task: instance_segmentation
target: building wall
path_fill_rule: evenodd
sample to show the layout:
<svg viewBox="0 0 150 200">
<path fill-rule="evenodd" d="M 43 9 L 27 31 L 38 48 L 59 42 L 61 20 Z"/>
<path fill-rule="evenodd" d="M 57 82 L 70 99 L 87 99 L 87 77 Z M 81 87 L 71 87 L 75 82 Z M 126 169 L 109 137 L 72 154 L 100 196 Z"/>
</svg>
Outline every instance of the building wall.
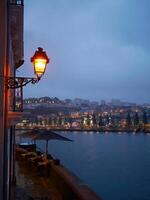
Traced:
<svg viewBox="0 0 150 200">
<path fill-rule="evenodd" d="M 23 49 L 23 9 L 22 5 L 10 5 L 11 0 L 0 0 L 0 200 L 9 200 L 10 198 L 11 185 L 13 174 L 13 157 L 14 135 L 14 125 L 13 123 L 15 119 L 16 113 L 13 114 L 13 110 L 14 102 L 13 103 L 14 95 L 14 91 L 9 89 L 8 88 L 6 82 L 7 78 L 11 75 L 11 76 L 15 75 L 15 69 L 20 66 L 20 63 L 22 63 Z M 15 27 L 14 23 L 18 22 L 17 19 L 21 19 L 20 24 L 21 25 L 17 25 L 17 30 Z M 11 115 L 12 121 L 8 119 L 11 111 Z M 16 19 L 15 22 L 11 20 L 11 18 Z"/>
<path fill-rule="evenodd" d="M 1 0 L 0 3 L 0 46 L 1 44 L 0 51 L 0 199 L 4 199 L 3 197 L 4 179 L 4 129 L 5 123 L 4 125 L 5 115 L 5 85 L 4 78 L 6 74 L 6 66 L 7 48 L 7 1 L 5 0 Z"/>
</svg>

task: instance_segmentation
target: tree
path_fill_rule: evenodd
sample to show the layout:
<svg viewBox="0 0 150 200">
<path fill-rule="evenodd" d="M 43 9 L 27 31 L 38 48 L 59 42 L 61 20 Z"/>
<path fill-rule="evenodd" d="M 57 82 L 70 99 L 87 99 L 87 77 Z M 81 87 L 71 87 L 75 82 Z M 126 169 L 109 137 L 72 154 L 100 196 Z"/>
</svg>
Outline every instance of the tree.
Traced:
<svg viewBox="0 0 150 200">
<path fill-rule="evenodd" d="M 62 117 L 60 115 L 58 118 L 58 125 L 61 126 L 62 124 Z"/>
<path fill-rule="evenodd" d="M 103 126 L 104 126 L 103 120 L 101 115 L 100 114 L 98 121 L 98 123 L 100 127 Z"/>
<path fill-rule="evenodd" d="M 57 125 L 57 117 L 54 117 L 53 120 L 54 127 L 55 126 Z"/>
<path fill-rule="evenodd" d="M 93 126 L 96 126 L 97 124 L 97 122 L 95 114 L 92 115 Z"/>
<path fill-rule="evenodd" d="M 107 114 L 105 119 L 106 121 L 106 125 L 110 124 L 109 123 L 109 115 Z"/>
<path fill-rule="evenodd" d="M 68 122 L 70 126 L 71 127 L 72 127 L 73 119 L 70 117 L 68 117 Z"/>
<path fill-rule="evenodd" d="M 53 118 L 49 117 L 49 122 L 48 120 L 49 125 L 52 125 L 52 119 Z"/>
<path fill-rule="evenodd" d="M 113 117 L 110 113 L 110 122 L 113 127 L 115 124 L 114 115 Z"/>
<path fill-rule="evenodd" d="M 65 126 L 68 122 L 67 117 L 64 117 L 64 124 Z"/>
<path fill-rule="evenodd" d="M 139 117 L 137 111 L 134 116 L 134 125 L 138 125 L 139 123 Z"/>
<path fill-rule="evenodd" d="M 83 128 L 85 124 L 84 123 L 85 120 L 83 115 L 81 118 L 81 125 Z"/>
<path fill-rule="evenodd" d="M 126 119 L 127 126 L 130 127 L 132 124 L 130 113 L 128 113 Z"/>
<path fill-rule="evenodd" d="M 145 111 L 143 113 L 143 124 L 147 124 L 148 122 L 147 115 Z"/>
<path fill-rule="evenodd" d="M 90 116 L 88 114 L 87 117 L 86 123 L 89 127 L 90 125 Z"/>
</svg>

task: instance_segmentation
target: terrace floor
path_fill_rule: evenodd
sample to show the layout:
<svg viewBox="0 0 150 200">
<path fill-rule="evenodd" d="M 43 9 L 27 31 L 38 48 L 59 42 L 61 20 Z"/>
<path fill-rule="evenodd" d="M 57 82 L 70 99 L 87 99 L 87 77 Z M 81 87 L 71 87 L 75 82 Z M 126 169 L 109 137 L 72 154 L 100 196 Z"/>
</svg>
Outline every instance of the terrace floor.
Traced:
<svg viewBox="0 0 150 200">
<path fill-rule="evenodd" d="M 13 195 L 12 199 L 15 200 L 62 200 L 61 194 L 58 191 L 53 185 L 52 180 L 51 182 L 50 178 L 46 178 L 39 175 L 38 174 L 34 169 L 31 169 L 31 167 L 27 166 L 23 163 L 16 161 L 16 185 L 13 189 Z"/>
</svg>

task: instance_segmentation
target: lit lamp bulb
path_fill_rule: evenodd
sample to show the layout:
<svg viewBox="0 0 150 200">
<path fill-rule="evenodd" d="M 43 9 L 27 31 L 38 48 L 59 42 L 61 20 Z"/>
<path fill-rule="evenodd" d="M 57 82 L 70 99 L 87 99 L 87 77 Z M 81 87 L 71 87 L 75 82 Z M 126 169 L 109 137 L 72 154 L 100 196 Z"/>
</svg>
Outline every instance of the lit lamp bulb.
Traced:
<svg viewBox="0 0 150 200">
<path fill-rule="evenodd" d="M 46 54 L 40 46 L 37 51 L 36 51 L 34 55 L 31 59 L 32 64 L 33 62 L 34 68 L 34 72 L 38 79 L 39 79 L 44 75 L 46 68 L 47 64 L 49 63 L 49 59 Z"/>
<path fill-rule="evenodd" d="M 46 60 L 42 59 L 35 59 L 34 64 L 34 68 L 35 74 L 39 77 L 40 75 L 40 77 L 45 73 L 46 65 L 47 64 Z"/>
</svg>

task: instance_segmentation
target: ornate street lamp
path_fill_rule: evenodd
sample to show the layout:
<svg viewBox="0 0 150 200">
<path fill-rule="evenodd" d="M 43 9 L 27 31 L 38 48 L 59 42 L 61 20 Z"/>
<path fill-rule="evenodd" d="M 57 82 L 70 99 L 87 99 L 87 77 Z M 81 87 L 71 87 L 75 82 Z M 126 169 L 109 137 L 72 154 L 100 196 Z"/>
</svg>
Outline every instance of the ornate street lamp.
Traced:
<svg viewBox="0 0 150 200">
<path fill-rule="evenodd" d="M 49 58 L 47 56 L 46 52 L 42 50 L 44 49 L 40 47 L 39 47 L 37 51 L 35 53 L 31 59 L 31 61 L 33 64 L 34 68 L 34 72 L 36 76 L 36 78 L 24 77 L 8 77 L 7 80 L 7 88 L 13 89 L 20 88 L 21 88 L 31 82 L 33 84 L 38 83 L 41 78 L 44 74 L 46 69 L 46 67 L 49 62 Z"/>
<path fill-rule="evenodd" d="M 33 62 L 34 68 L 34 72 L 38 79 L 39 79 L 44 75 L 46 68 L 47 64 L 49 63 L 49 59 L 46 54 L 40 46 L 37 51 L 36 51 L 34 55 L 31 59 L 32 64 Z"/>
</svg>

